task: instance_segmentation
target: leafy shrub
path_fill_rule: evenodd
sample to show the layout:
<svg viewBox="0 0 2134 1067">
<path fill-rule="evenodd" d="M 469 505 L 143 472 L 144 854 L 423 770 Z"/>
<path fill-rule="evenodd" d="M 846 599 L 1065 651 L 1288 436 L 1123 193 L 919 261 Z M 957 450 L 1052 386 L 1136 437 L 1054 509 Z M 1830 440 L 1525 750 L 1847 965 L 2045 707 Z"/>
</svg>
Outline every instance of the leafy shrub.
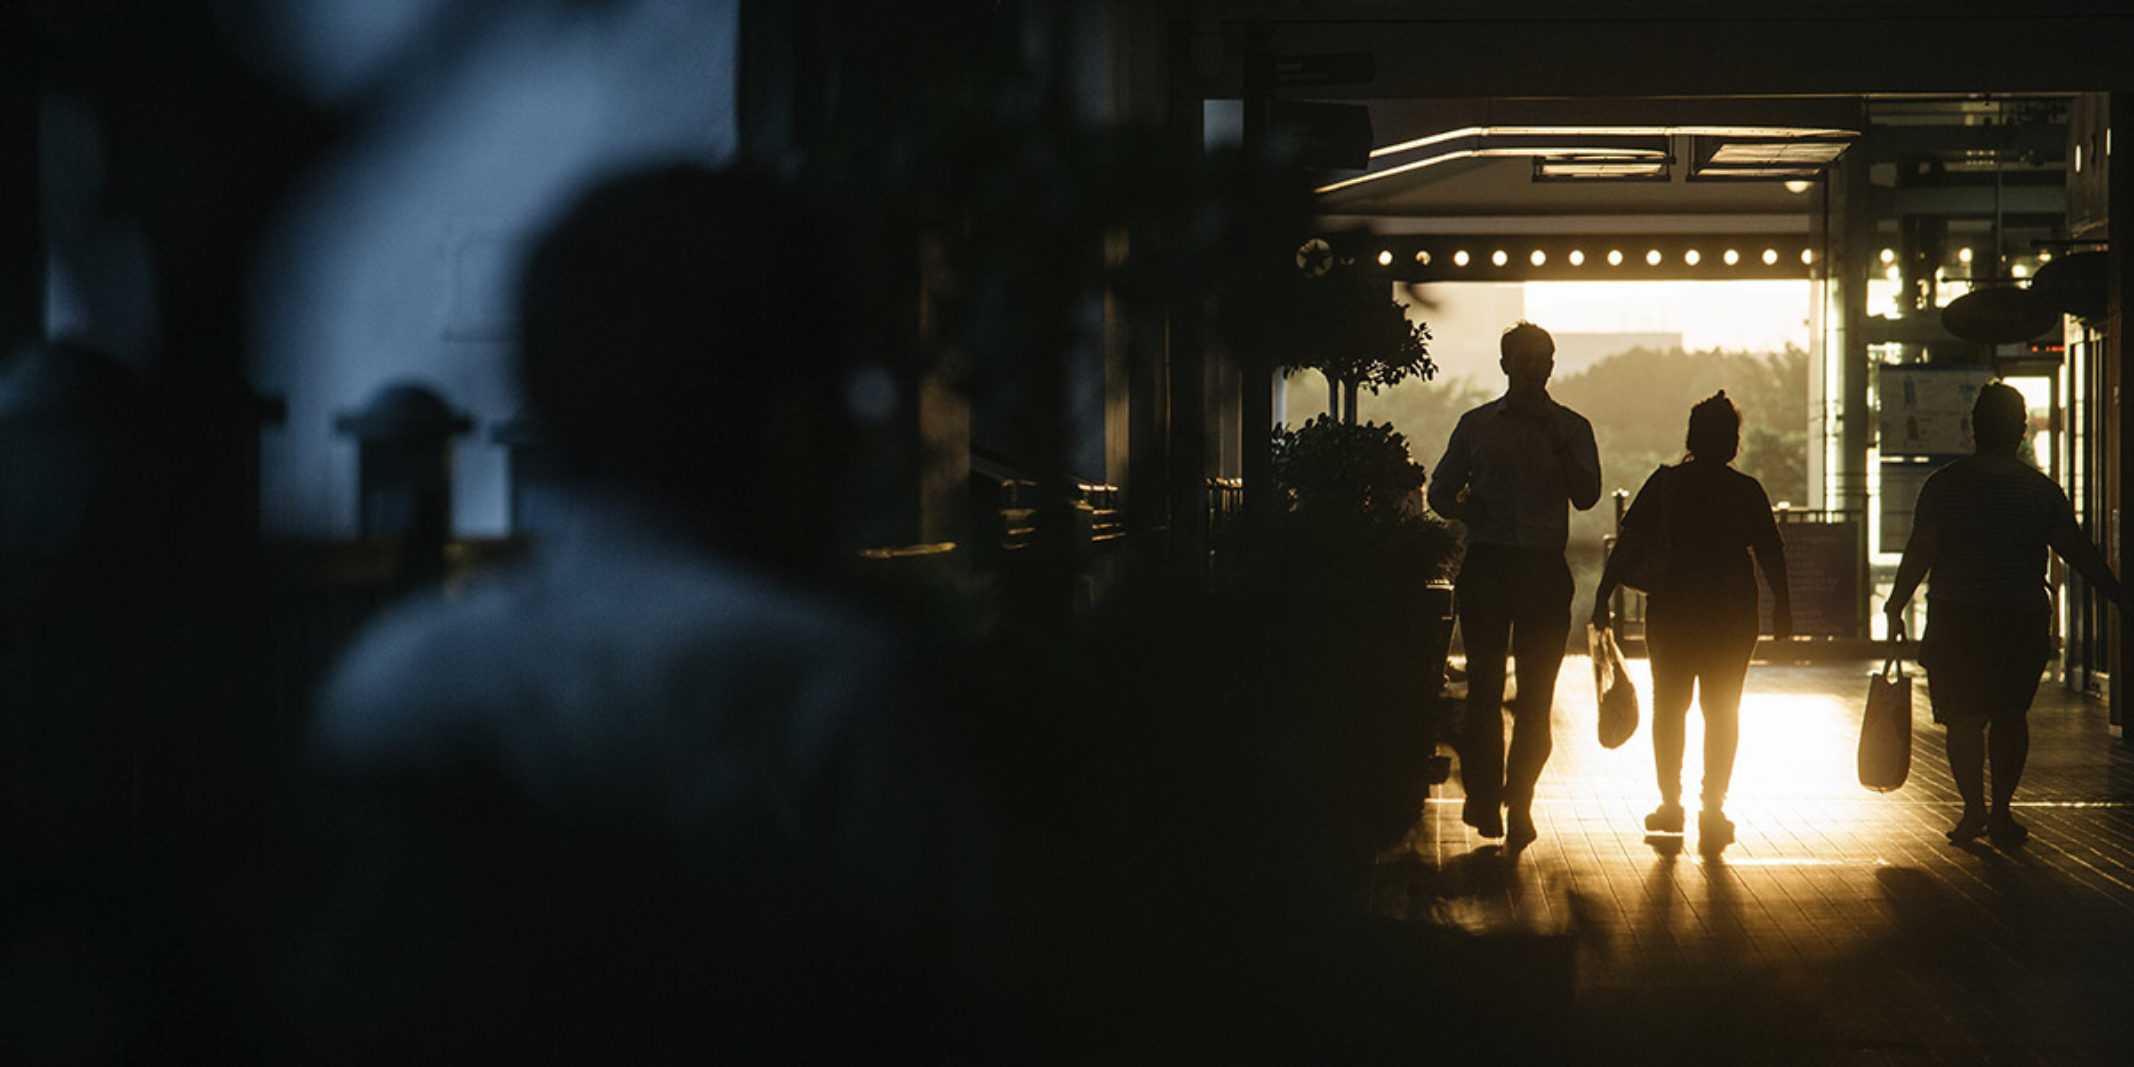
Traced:
<svg viewBox="0 0 2134 1067">
<path fill-rule="evenodd" d="M 1349 424 L 1321 414 L 1294 431 L 1284 427 L 1274 431 L 1274 478 L 1295 509 L 1307 512 L 1348 511 L 1364 516 L 1388 516 L 1403 513 L 1426 481 L 1426 470 L 1410 458 L 1406 438 L 1389 424 Z"/>
</svg>

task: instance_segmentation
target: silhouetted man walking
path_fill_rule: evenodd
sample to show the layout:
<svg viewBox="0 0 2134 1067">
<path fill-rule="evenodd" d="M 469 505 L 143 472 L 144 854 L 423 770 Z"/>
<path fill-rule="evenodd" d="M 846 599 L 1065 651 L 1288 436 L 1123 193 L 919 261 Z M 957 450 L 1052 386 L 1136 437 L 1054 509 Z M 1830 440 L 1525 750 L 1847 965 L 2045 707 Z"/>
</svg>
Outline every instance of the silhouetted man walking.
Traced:
<svg viewBox="0 0 2134 1067">
<path fill-rule="evenodd" d="M 1569 506 L 1589 510 L 1599 499 L 1602 475 L 1590 422 L 1553 400 L 1545 388 L 1553 369 L 1554 339 L 1541 327 L 1522 321 L 1504 331 L 1500 364 L 1509 382 L 1504 397 L 1463 414 L 1430 481 L 1427 500 L 1434 510 L 1465 525 L 1467 550 L 1457 582 L 1457 607 L 1467 658 L 1469 694 L 1461 751 L 1462 780 L 1467 796 L 1462 819 L 1485 837 L 1506 836 L 1508 848 L 1520 848 L 1537 838 L 1530 810 L 1535 784 L 1551 750 L 1550 719 L 1554 686 L 1570 630 L 1573 581 L 1565 561 Z M 1517 683 L 1509 757 L 1507 761 L 1502 714 L 1507 652 L 1516 656 Z"/>
</svg>

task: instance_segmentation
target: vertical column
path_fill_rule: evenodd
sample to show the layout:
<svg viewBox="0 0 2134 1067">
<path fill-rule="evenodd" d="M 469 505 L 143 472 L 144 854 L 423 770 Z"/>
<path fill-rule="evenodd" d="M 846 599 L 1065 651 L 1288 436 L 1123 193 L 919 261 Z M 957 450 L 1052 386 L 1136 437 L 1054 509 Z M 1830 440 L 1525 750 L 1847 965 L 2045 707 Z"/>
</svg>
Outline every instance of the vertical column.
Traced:
<svg viewBox="0 0 2134 1067">
<path fill-rule="evenodd" d="M 1165 488 L 1170 446 L 1167 417 L 1169 404 L 1165 354 L 1165 334 L 1162 310 L 1137 304 L 1126 309 L 1126 328 L 1128 391 L 1127 470 L 1124 485 L 1130 550 L 1138 561 L 1155 562 L 1161 553 L 1152 546 L 1170 524 L 1170 503 Z"/>
<path fill-rule="evenodd" d="M 1168 310 L 1166 357 L 1171 564 L 1180 580 L 1198 583 L 1206 565 L 1207 537 L 1205 334 L 1204 289 L 1199 278 L 1178 277 Z M 1190 70 L 1191 22 L 1181 19 L 1173 22 L 1169 50 L 1171 62 L 1171 95 L 1167 125 L 1173 137 L 1186 144 L 1201 145 L 1204 134 L 1203 103 L 1198 91 L 1189 88 L 1183 73 Z M 1193 265 L 1180 270 L 1198 273 Z"/>
<path fill-rule="evenodd" d="M 2130 265 L 2128 242 L 2134 239 L 2134 167 L 2116 166 L 2108 149 L 2098 163 L 2106 169 L 2109 246 L 2103 389 L 2093 399 L 2101 416 L 2095 426 L 2107 438 L 2102 456 L 2106 470 L 2100 473 L 2103 489 L 2102 540 L 2110 563 L 2121 576 L 2126 576 L 2128 558 L 2134 554 L 2124 513 L 2130 487 L 2134 489 L 2134 466 L 2128 463 L 2126 443 L 2134 429 L 2134 415 L 2123 402 L 2128 339 L 2130 301 L 2134 300 L 2134 265 Z M 2110 666 L 2109 705 L 2110 721 L 2125 741 L 2126 709 L 2125 685 L 2130 678 L 2123 621 L 2108 613 L 2104 628 Z M 2106 145 L 2111 145 L 2110 131 L 2134 113 L 2134 93 L 2114 92 L 2109 101 Z"/>
<path fill-rule="evenodd" d="M 1272 507 L 1272 449 L 1269 431 L 1274 422 L 1273 383 L 1261 345 L 1253 345 L 1234 354 L 1239 401 L 1236 407 L 1240 454 L 1238 471 L 1243 480 L 1245 515 L 1255 521 Z M 1244 143 L 1249 157 L 1257 164 L 1264 162 L 1274 86 L 1273 55 L 1267 51 L 1264 26 L 1254 26 L 1255 48 L 1246 61 L 1244 92 Z"/>
<path fill-rule="evenodd" d="M 1835 324 L 1842 312 L 1833 265 L 1842 234 L 1841 199 L 1836 189 L 1848 164 L 1840 161 L 1817 187 L 1818 207 L 1811 217 L 1811 244 L 1815 252 L 1810 268 L 1810 370 L 1807 376 L 1807 508 L 1821 510 L 1836 507 L 1831 495 L 1834 423 L 1832 417 L 1834 406 L 1831 385 L 1840 350 Z"/>
<path fill-rule="evenodd" d="M 1243 459 L 1246 440 L 1241 418 L 1251 389 L 1240 366 L 1252 356 L 1217 344 L 1217 357 L 1206 362 L 1206 406 L 1207 456 L 1210 473 L 1223 477 L 1247 479 L 1245 491 L 1248 500 L 1253 493 Z"/>
<path fill-rule="evenodd" d="M 2097 354 L 2097 337 L 2094 327 L 2086 322 L 2073 325 L 2068 332 L 2066 379 L 2069 385 L 2066 432 L 2070 496 L 2086 534 L 2093 535 L 2104 512 L 2096 503 L 2100 448 L 2096 427 L 2101 412 L 2094 406 L 2101 366 Z M 2103 630 L 2110 607 L 2102 604 L 2079 575 L 2069 574 L 2070 615 L 2074 632 L 2070 634 L 2070 665 L 2079 666 L 2079 674 L 2071 673 L 2068 680 L 2090 694 L 2098 691 L 2098 676 L 2110 669 L 2104 657 Z"/>
<path fill-rule="evenodd" d="M 1115 291 L 1108 306 L 1112 402 L 1107 405 L 1107 434 L 1111 443 L 1104 476 L 1123 488 L 1129 564 L 1137 573 L 1161 567 L 1170 510 L 1165 476 L 1168 458 L 1164 309 L 1141 293 L 1125 299 Z M 1110 33 L 1107 56 L 1114 117 L 1161 128 L 1169 114 L 1173 58 L 1165 45 L 1171 26 L 1168 13 L 1154 5 L 1112 0 L 1107 5 Z M 1145 248 L 1161 247 L 1161 224 L 1145 224 L 1122 235 L 1113 253 L 1129 258 Z M 1170 136 L 1172 145 L 1184 144 L 1179 134 Z"/>
<path fill-rule="evenodd" d="M 1859 595 L 1856 607 L 1856 631 L 1863 636 L 1870 634 L 1869 601 L 1873 589 L 1867 535 L 1870 501 L 1868 491 L 1868 448 L 1872 415 L 1867 404 L 1869 357 L 1866 330 L 1866 289 L 1868 272 L 1877 266 L 1870 182 L 1870 159 L 1863 153 L 1849 156 L 1833 169 L 1828 181 L 1826 277 L 1824 291 L 1827 303 L 1821 406 L 1824 471 L 1822 508 L 1846 513 L 1857 523 L 1856 552 Z"/>
<path fill-rule="evenodd" d="M 1872 419 L 1867 400 L 1870 356 L 1867 341 L 1867 276 L 1876 261 L 1874 244 L 1875 224 L 1867 161 L 1863 159 L 1844 167 L 1845 201 L 1843 216 L 1843 239 L 1834 269 L 1843 293 L 1843 347 L 1840 355 L 1838 508 L 1856 513 L 1864 520 L 1869 505 L 1867 461 Z"/>
<path fill-rule="evenodd" d="M 19 13 L 0 13 L 0 258 L 0 327 L 0 355 L 12 350 L 19 344 L 42 337 L 46 263 L 40 223 L 38 120 L 38 78 L 35 45 Z"/>
</svg>

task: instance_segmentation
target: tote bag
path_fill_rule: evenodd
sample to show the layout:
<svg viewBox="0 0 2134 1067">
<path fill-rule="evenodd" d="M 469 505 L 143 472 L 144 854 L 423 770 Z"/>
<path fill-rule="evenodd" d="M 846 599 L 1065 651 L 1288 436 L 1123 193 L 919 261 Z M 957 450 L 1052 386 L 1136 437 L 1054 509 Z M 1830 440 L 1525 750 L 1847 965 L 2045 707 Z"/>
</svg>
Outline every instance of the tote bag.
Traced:
<svg viewBox="0 0 2134 1067">
<path fill-rule="evenodd" d="M 1621 651 L 1612 629 L 1599 629 L 1588 624 L 1589 645 L 1595 676 L 1598 711 L 1598 739 L 1604 747 L 1612 749 L 1620 746 L 1635 734 L 1639 721 L 1639 706 L 1634 684 L 1628 676 Z"/>
<path fill-rule="evenodd" d="M 1877 791 L 1889 791 L 1901 787 L 1907 779 L 1911 760 L 1912 708 L 1910 677 L 1904 674 L 1899 660 L 1892 656 L 1870 680 L 1859 740 L 1857 760 L 1859 780 L 1866 788 Z"/>
</svg>

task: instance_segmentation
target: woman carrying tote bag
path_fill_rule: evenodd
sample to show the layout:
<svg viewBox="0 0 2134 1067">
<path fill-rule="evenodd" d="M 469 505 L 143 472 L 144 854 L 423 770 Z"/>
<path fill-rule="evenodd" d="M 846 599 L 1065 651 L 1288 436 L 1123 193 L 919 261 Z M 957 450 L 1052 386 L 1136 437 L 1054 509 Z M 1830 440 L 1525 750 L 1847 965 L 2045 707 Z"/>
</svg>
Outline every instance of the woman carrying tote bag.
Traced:
<svg viewBox="0 0 2134 1067">
<path fill-rule="evenodd" d="M 1739 709 L 1748 663 L 1759 635 L 1759 593 L 1751 556 L 1774 591 L 1774 629 L 1781 639 L 1791 635 L 1791 608 L 1783 550 L 1767 493 L 1756 479 L 1730 467 L 1739 449 L 1741 416 L 1723 390 L 1692 407 L 1686 438 L 1688 456 L 1680 465 L 1659 468 L 1645 483 L 1624 520 L 1624 539 L 1667 545 L 1648 599 L 1646 636 L 1653 677 L 1652 732 L 1661 805 L 1644 819 L 1648 831 L 1680 834 L 1686 820 L 1680 800 L 1686 717 L 1694 696 L 1705 719 L 1704 773 L 1699 831 L 1701 848 L 1720 849 L 1734 840 L 1734 825 L 1723 812 L 1738 744 Z M 1594 627 L 1610 626 L 1609 602 L 1632 555 L 1617 551 L 1604 567 L 1591 616 Z"/>
<path fill-rule="evenodd" d="M 1912 530 L 1885 609 L 1893 639 L 1904 640 L 1903 613 L 1921 579 L 1931 577 L 1927 627 L 1917 658 L 1927 671 L 1934 718 L 1946 727 L 1946 755 L 1965 810 L 1946 836 L 1959 845 L 1987 832 L 1998 846 L 2021 845 L 2029 831 L 2014 819 L 2010 808 L 2030 747 L 2026 714 L 2052 650 L 2046 567 L 2048 546 L 2125 614 L 2125 591 L 2078 524 L 2068 500 L 2058 485 L 2019 456 L 2018 450 L 2027 426 L 2026 402 L 2015 388 L 1996 381 L 1980 389 L 1972 414 L 1974 453 L 1930 474 L 1916 501 Z M 1983 776 L 1989 756 L 1992 768 L 1991 808 L 1987 807 Z"/>
</svg>

